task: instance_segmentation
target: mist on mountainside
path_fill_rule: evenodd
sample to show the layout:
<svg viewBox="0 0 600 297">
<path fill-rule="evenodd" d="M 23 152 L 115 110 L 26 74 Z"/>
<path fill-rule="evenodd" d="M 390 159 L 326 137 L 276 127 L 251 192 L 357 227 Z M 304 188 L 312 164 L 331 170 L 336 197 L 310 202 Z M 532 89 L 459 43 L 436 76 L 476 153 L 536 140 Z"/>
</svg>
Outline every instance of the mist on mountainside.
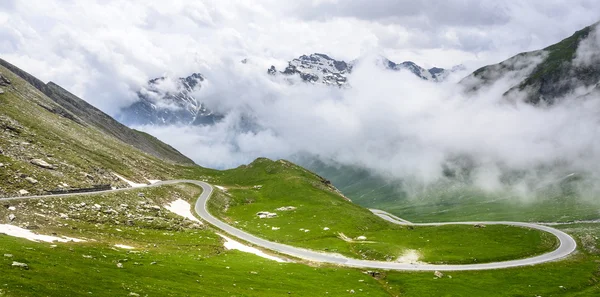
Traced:
<svg viewBox="0 0 600 297">
<path fill-rule="evenodd" d="M 362 63 L 353 69 L 351 88 L 335 88 L 298 82 L 291 83 L 285 78 L 256 74 L 265 72 L 261 65 L 233 64 L 231 68 L 211 69 L 203 73 L 209 82 L 195 95 L 211 109 L 227 115 L 222 121 L 209 126 L 142 126 L 137 128 L 146 131 L 175 146 L 202 166 L 228 168 L 250 162 L 257 157 L 282 158 L 312 157 L 334 166 L 347 165 L 366 169 L 391 181 L 403 181 L 412 185 L 405 190 L 411 196 L 416 196 L 429 185 L 444 185 L 446 181 L 458 181 L 488 192 L 510 192 L 526 199 L 532 191 L 569 179 L 585 177 L 576 190 L 592 200 L 598 190 L 595 182 L 600 178 L 600 126 L 598 120 L 600 109 L 600 95 L 593 92 L 583 97 L 581 92 L 576 92 L 548 106 L 523 103 L 524 92 L 504 93 L 530 73 L 543 60 L 544 52 L 534 55 L 523 55 L 510 60 L 510 71 L 490 84 L 482 84 L 476 91 L 466 92 L 464 85 L 455 83 L 468 73 L 456 73 L 446 82 L 437 84 L 422 80 L 405 71 L 391 72 L 383 70 L 374 63 Z M 596 62 L 600 50 L 598 31 L 594 31 L 575 55 L 578 66 Z M 469 85 L 477 85 L 478 81 L 468 81 Z M 364 59 L 377 59 L 375 54 Z"/>
</svg>

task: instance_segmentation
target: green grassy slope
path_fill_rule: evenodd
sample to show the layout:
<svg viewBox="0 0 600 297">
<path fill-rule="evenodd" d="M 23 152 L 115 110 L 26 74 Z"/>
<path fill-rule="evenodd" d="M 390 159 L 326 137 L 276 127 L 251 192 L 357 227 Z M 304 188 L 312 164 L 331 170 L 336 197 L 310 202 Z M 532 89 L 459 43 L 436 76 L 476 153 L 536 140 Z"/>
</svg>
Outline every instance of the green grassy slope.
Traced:
<svg viewBox="0 0 600 297">
<path fill-rule="evenodd" d="M 36 194 L 68 184 L 67 188 L 87 187 L 97 184 L 111 184 L 115 186 L 124 186 L 123 182 L 113 176 L 112 171 L 140 182 L 146 182 L 145 178 L 154 179 L 165 179 L 173 176 L 175 165 L 157 158 L 117 139 L 94 127 L 86 124 L 84 120 L 66 111 L 27 82 L 0 66 L 0 72 L 11 80 L 12 84 L 4 88 L 4 94 L 0 94 L 0 164 L 0 196 L 15 196 L 20 189 Z M 53 169 L 42 168 L 31 163 L 32 159 L 41 159 L 52 165 Z M 33 179 L 38 182 L 27 181 L 27 178 Z M 149 136 L 141 136 L 150 139 Z"/>
<path fill-rule="evenodd" d="M 352 289 L 361 294 L 371 296 L 388 296 L 387 289 L 376 280 L 355 269 L 342 269 L 334 267 L 313 267 L 297 263 L 280 263 L 237 251 L 224 250 L 222 239 L 211 229 L 181 218 L 165 210 L 162 205 L 176 199 L 195 200 L 200 190 L 194 186 L 176 185 L 172 186 L 93 196 L 72 197 L 60 199 L 11 201 L 14 211 L 0 207 L 0 218 L 5 218 L 8 213 L 16 214 L 16 219 L 13 224 L 30 228 L 41 234 L 54 234 L 87 239 L 82 243 L 39 243 L 0 234 L 0 273 L 2 277 L 0 296 L 127 296 L 132 293 L 142 296 L 280 296 L 284 295 L 303 296 L 326 295 L 335 296 L 346 295 Z M 11 265 L 13 261 L 29 264 L 28 271 Z M 115 243 L 133 246 L 133 250 L 114 248 Z M 101 210 L 94 210 L 93 204 L 101 205 Z M 158 211 L 147 206 L 161 206 Z M 128 218 L 132 219 L 132 224 L 127 223 Z M 108 212 L 109 208 L 119 213 Z"/>
<path fill-rule="evenodd" d="M 191 165 L 193 161 L 170 146 L 154 139 L 138 131 L 131 129 L 120 123 L 85 101 L 52 82 L 46 84 L 24 71 L 4 60 L 0 59 L 0 66 L 3 66 L 1 73 L 14 74 L 30 84 L 27 86 L 37 90 L 48 98 L 57 103 L 56 105 L 46 105 L 49 111 L 71 120 L 85 126 L 89 125 L 101 131 L 106 134 L 114 137 L 149 154 L 167 161 Z"/>
<path fill-rule="evenodd" d="M 481 229 L 470 226 L 411 227 L 396 225 L 380 219 L 369 211 L 349 201 L 336 192 L 325 180 L 303 168 L 286 161 L 273 161 L 266 159 L 259 159 L 248 165 L 226 171 L 212 182 L 225 186 L 227 190 L 210 200 L 211 210 L 233 225 L 270 240 L 302 247 L 342 254 L 358 258 L 394 261 L 412 250 L 419 254 L 419 261 L 434 263 L 480 263 L 518 258 L 549 251 L 555 247 L 556 241 L 552 235 L 532 230 L 505 226 L 490 226 Z M 278 213 L 276 218 L 259 218 L 256 214 L 262 211 Z M 276 208 L 294 206 L 295 210 L 283 211 Z M 367 240 L 356 240 L 360 236 L 365 236 Z"/>
<path fill-rule="evenodd" d="M 176 199 L 193 201 L 199 192 L 195 186 L 176 185 L 166 187 L 137 190 L 106 195 L 73 197 L 60 199 L 11 201 L 14 211 L 0 207 L 0 218 L 5 218 L 8 213 L 16 214 L 16 226 L 36 225 L 34 231 L 44 234 L 54 234 L 88 239 L 83 243 L 41 243 L 0 235 L 0 273 L 3 277 L 0 293 L 4 296 L 125 296 L 133 293 L 142 296 L 321 296 L 348 296 L 353 289 L 355 295 L 363 296 L 594 296 L 600 293 L 600 239 L 600 224 L 578 224 L 558 226 L 573 235 L 579 243 L 579 252 L 565 260 L 531 267 L 473 272 L 445 272 L 442 278 L 435 277 L 432 272 L 398 272 L 377 270 L 370 274 L 365 274 L 366 270 L 342 268 L 328 265 L 313 266 L 302 263 L 279 263 L 241 252 L 225 250 L 220 239 L 210 227 L 195 225 L 162 209 L 158 211 L 142 205 L 162 205 Z M 127 212 L 136 217 L 155 217 L 152 221 L 135 219 L 132 226 L 119 217 Z M 13 261 L 29 264 L 28 271 L 11 265 Z M 113 244 L 125 244 L 135 247 L 132 251 L 116 248 Z M 95 203 L 100 204 L 103 210 L 92 212 L 91 207 Z M 120 214 L 104 213 L 108 208 L 118 210 Z M 88 204 L 83 208 L 75 207 L 83 202 Z M 35 210 L 46 217 L 38 216 L 31 210 Z M 127 205 L 127 211 L 122 211 L 123 204 Z"/>
</svg>

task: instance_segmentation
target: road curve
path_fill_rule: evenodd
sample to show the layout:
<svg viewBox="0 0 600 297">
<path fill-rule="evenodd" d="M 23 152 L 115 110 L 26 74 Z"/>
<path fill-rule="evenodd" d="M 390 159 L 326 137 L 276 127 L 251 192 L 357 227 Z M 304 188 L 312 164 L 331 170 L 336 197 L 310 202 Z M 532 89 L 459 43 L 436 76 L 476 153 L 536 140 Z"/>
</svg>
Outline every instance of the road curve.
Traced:
<svg viewBox="0 0 600 297">
<path fill-rule="evenodd" d="M 207 203 L 213 191 L 213 187 L 206 182 L 194 180 L 168 180 L 146 186 L 151 187 L 181 183 L 191 183 L 199 186 L 204 190 L 196 201 L 195 210 L 199 217 L 219 229 L 240 239 L 262 248 L 290 256 L 314 262 L 334 264 L 351 267 L 409 271 L 458 271 L 498 269 L 533 265 L 557 260 L 565 257 L 576 250 L 576 242 L 571 236 L 559 230 L 546 226 L 530 223 L 504 221 L 500 222 L 489 221 L 481 222 L 459 222 L 414 224 L 390 214 L 380 210 L 370 210 L 376 215 L 384 219 L 397 224 L 421 226 L 435 226 L 457 224 L 471 225 L 478 224 L 492 225 L 497 224 L 507 225 L 530 228 L 548 232 L 556 236 L 560 242 L 559 248 L 551 252 L 530 258 L 499 262 L 476 264 L 442 265 L 428 264 L 413 264 L 353 259 L 341 255 L 324 253 L 273 242 L 260 238 L 229 225 L 210 214 L 207 209 Z M 94 192 L 50 195 L 18 197 L 10 198 L 0 198 L 0 201 L 7 200 L 50 198 L 98 194 L 132 190 L 132 188 L 119 189 Z"/>
</svg>

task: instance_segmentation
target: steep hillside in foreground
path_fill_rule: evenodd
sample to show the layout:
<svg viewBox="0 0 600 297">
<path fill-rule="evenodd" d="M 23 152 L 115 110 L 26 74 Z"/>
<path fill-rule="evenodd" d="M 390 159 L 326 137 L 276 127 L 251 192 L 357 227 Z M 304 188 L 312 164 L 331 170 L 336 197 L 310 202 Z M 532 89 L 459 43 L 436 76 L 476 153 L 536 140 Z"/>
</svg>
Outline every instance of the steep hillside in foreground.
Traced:
<svg viewBox="0 0 600 297">
<path fill-rule="evenodd" d="M 39 194 L 58 189 L 86 188 L 96 185 L 126 186 L 127 185 L 112 173 L 117 173 L 139 182 L 149 182 L 145 179 L 164 179 L 172 177 L 175 165 L 120 140 L 117 136 L 106 132 L 110 127 L 100 125 L 113 123 L 112 119 L 73 96 L 72 98 L 55 84 L 44 85 L 48 92 L 64 95 L 64 102 L 70 102 L 74 105 L 66 107 L 51 99 L 27 81 L 0 65 L 0 73 L 9 83 L 3 83 L 0 101 L 0 196 Z M 168 152 L 170 147 L 149 135 L 133 131 L 116 125 L 118 131 L 123 131 L 135 136 L 129 140 L 139 140 L 145 146 L 158 151 Z M 84 108 L 76 114 L 68 109 Z M 30 80 L 36 85 L 40 82 L 30 76 Z"/>
<path fill-rule="evenodd" d="M 552 104 L 566 96 L 580 96 L 585 95 L 597 88 L 600 77 L 600 42 L 598 28 L 598 22 L 577 32 L 560 42 L 537 51 L 521 53 L 501 63 L 480 68 L 460 82 L 469 92 L 476 91 L 484 87 L 492 85 L 502 79 L 509 78 L 517 82 L 507 88 L 504 96 L 509 96 L 518 92 L 523 92 L 525 102 L 533 104 Z"/>
<path fill-rule="evenodd" d="M 129 128 L 115 120 L 98 109 L 52 82 L 46 84 L 33 76 L 6 61 L 0 59 L 0 65 L 6 68 L 4 72 L 10 71 L 24 80 L 57 104 L 50 106 L 47 110 L 84 126 L 90 126 L 98 129 L 105 133 L 156 157 L 176 163 L 190 164 L 194 164 L 194 162 L 170 146 L 138 131 Z"/>
</svg>

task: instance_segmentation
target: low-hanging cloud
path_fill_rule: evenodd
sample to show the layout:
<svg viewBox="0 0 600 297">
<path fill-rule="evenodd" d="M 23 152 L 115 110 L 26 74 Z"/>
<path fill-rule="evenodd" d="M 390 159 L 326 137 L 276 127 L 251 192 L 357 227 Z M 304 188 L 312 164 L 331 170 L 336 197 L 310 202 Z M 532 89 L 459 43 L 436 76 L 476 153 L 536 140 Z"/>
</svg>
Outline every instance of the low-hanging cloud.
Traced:
<svg viewBox="0 0 600 297">
<path fill-rule="evenodd" d="M 291 84 L 281 77 L 257 75 L 252 65 L 245 64 L 209 73 L 209 84 L 197 94 L 211 107 L 228 114 L 223 121 L 213 126 L 141 127 L 178 148 L 203 166 L 227 168 L 250 162 L 256 157 L 291 158 L 300 155 L 314 156 L 327 162 L 361 167 L 395 180 L 411 180 L 423 185 L 434 184 L 446 178 L 448 169 L 469 165 L 469 182 L 484 190 L 494 191 L 512 188 L 525 193 L 574 173 L 600 177 L 596 164 L 600 161 L 600 100 L 594 95 L 582 100 L 565 100 L 551 107 L 538 107 L 504 96 L 504 92 L 516 83 L 541 60 L 542 53 L 530 57 L 528 61 L 514 60 L 515 67 L 523 72 L 521 76 L 514 73 L 475 93 L 466 94 L 456 82 L 461 76 L 451 77 L 448 82 L 438 84 L 424 81 L 405 71 L 393 72 L 385 70 L 373 63 L 360 63 L 353 71 L 349 88 L 338 88 L 295 82 Z M 520 173 L 520 180 L 507 182 L 507 173 Z"/>
</svg>

